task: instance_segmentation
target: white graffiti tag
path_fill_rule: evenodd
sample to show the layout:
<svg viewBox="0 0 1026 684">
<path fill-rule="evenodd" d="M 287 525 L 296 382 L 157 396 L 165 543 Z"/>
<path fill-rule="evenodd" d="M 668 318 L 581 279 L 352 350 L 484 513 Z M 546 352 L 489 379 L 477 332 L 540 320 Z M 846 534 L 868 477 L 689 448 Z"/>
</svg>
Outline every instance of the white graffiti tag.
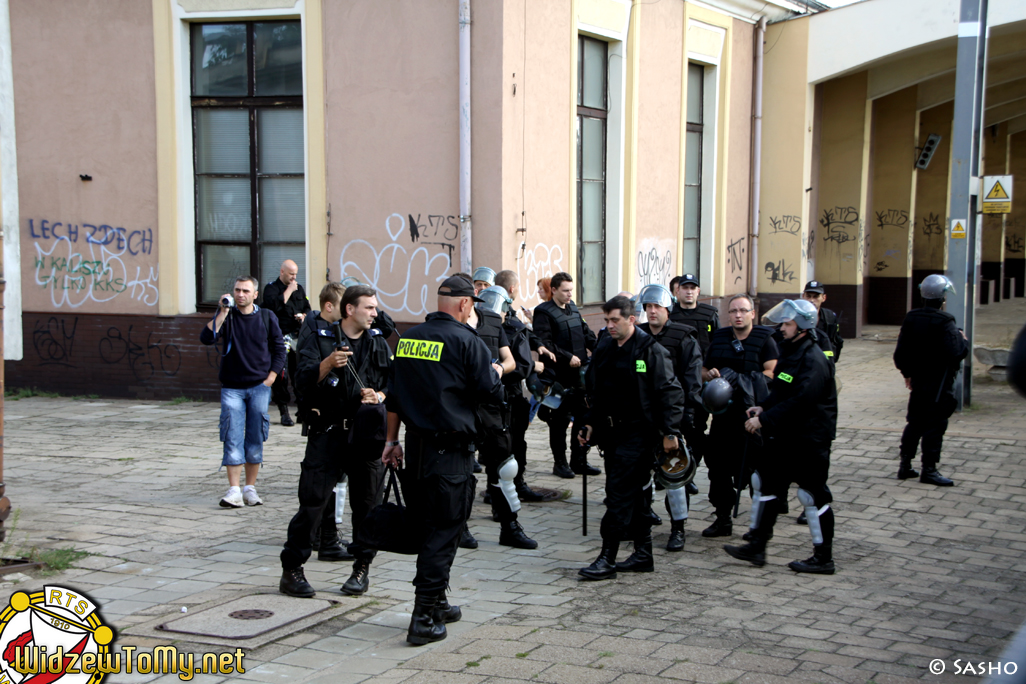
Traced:
<svg viewBox="0 0 1026 684">
<path fill-rule="evenodd" d="M 110 301 L 124 293 L 150 307 L 157 303 L 159 292 L 157 286 L 159 267 L 150 267 L 148 276 L 142 277 L 141 267 L 137 266 L 135 275 L 132 279 L 122 257 L 127 249 L 123 246 L 119 251 L 111 251 L 103 244 L 88 243 L 88 254 L 78 252 L 68 237 L 58 236 L 48 250 L 37 241 L 33 242 L 36 252 L 34 260 L 35 283 L 50 292 L 52 304 L 56 307 L 67 306 L 75 309 L 90 301 L 101 303 Z"/>
<path fill-rule="evenodd" d="M 526 250 L 522 257 L 517 260 L 517 271 L 520 282 L 521 298 L 526 302 L 540 301 L 537 294 L 537 281 L 543 278 L 551 276 L 555 273 L 563 270 L 562 263 L 563 254 L 560 245 L 549 246 L 538 242 L 533 249 Z"/>
</svg>

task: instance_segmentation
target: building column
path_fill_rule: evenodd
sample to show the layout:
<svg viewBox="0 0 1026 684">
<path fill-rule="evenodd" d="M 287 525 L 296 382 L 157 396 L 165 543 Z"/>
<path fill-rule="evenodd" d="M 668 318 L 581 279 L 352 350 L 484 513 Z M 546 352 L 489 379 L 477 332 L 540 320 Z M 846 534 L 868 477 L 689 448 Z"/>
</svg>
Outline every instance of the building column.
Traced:
<svg viewBox="0 0 1026 684">
<path fill-rule="evenodd" d="M 944 274 L 947 264 L 947 246 L 946 231 L 949 200 L 950 148 L 953 120 L 953 102 L 948 102 L 919 112 L 918 147 L 924 147 L 930 134 L 940 135 L 941 139 L 927 168 L 916 170 L 914 224 L 915 238 L 913 242 L 912 277 L 912 308 L 922 307 L 918 286 L 930 274 Z"/>
<path fill-rule="evenodd" d="M 915 195 L 915 159 L 917 111 L 917 87 L 909 87 L 873 101 L 871 143 L 872 179 L 869 210 L 866 217 L 869 255 L 866 275 L 867 323 L 875 324 L 900 325 L 911 305 L 913 222 Z"/>
<path fill-rule="evenodd" d="M 863 321 L 864 295 L 863 278 L 865 257 L 865 215 L 871 181 L 868 171 L 870 151 L 869 110 L 872 102 L 867 104 L 867 73 L 862 72 L 825 82 L 818 87 L 815 126 L 818 130 L 818 173 L 812 184 L 813 201 L 818 215 L 815 238 L 815 278 L 826 284 L 827 306 L 840 316 L 842 336 L 848 337 L 860 336 Z"/>
<path fill-rule="evenodd" d="M 1001 301 L 1004 278 L 1005 214 L 984 214 L 982 224 L 980 280 L 994 280 L 994 302 Z M 1005 175 L 1007 166 L 1007 122 L 994 126 L 988 127 L 983 135 L 984 145 L 983 175 Z"/>
<path fill-rule="evenodd" d="M 1004 269 L 1005 277 L 1015 278 L 1014 297 L 1022 297 L 1026 291 L 1026 130 L 1009 136 L 1007 173 L 1013 176 L 1013 191 L 1018 188 L 1021 194 L 1019 199 L 1013 201 L 1010 213 L 1005 216 L 1004 253 Z"/>
</svg>

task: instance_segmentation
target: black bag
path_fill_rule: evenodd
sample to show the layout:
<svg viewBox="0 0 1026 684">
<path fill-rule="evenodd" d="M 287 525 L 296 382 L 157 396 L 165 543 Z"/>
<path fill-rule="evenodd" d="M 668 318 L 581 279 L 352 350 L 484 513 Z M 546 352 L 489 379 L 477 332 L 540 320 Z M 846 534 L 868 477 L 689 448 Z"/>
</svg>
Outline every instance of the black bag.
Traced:
<svg viewBox="0 0 1026 684">
<path fill-rule="evenodd" d="M 388 482 L 385 488 L 383 502 L 369 511 L 354 537 L 354 541 L 367 548 L 407 555 L 418 555 L 423 542 L 416 533 L 416 527 L 412 522 L 406 508 L 403 504 L 394 467 L 388 466 Z M 395 503 L 389 502 L 389 490 L 395 490 Z"/>
</svg>

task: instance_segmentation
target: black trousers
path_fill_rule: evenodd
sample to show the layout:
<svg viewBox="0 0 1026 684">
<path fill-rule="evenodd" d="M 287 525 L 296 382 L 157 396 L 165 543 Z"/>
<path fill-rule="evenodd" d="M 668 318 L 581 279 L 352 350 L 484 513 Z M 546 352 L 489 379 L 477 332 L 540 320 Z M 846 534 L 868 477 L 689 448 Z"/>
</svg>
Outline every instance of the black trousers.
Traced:
<svg viewBox="0 0 1026 684">
<path fill-rule="evenodd" d="M 283 569 L 290 570 L 305 564 L 311 554 L 310 541 L 313 530 L 319 525 L 321 541 L 334 541 L 337 535 L 334 505 L 335 501 L 334 488 L 343 473 L 349 476 L 348 488 L 354 534 L 371 508 L 382 502 L 384 467 L 380 460 L 384 444 L 379 441 L 370 441 L 354 444 L 348 443 L 348 431 L 336 427 L 328 431 L 310 431 L 298 487 L 299 509 L 290 522 L 286 542 L 280 556 Z M 371 561 L 377 553 L 354 542 L 348 546 L 350 552 L 358 559 Z"/>
<path fill-rule="evenodd" d="M 744 413 L 728 411 L 724 414 L 714 416 L 704 455 L 710 481 L 709 500 L 718 517 L 727 516 L 735 503 L 738 484 L 747 485 L 759 448 L 744 430 Z M 741 472 L 743 460 L 745 472 Z"/>
<path fill-rule="evenodd" d="M 779 448 L 769 439 L 770 444 L 760 458 L 756 468 L 762 481 L 762 495 L 774 494 L 778 498 L 765 502 L 757 532 L 766 540 L 770 537 L 779 512 L 783 509 L 791 483 L 812 494 L 816 508 L 821 509 L 834 500 L 827 484 L 829 469 L 830 445 L 787 445 Z M 831 508 L 818 516 L 825 544 L 831 544 L 834 534 L 834 516 Z"/>
<path fill-rule="evenodd" d="M 526 433 L 529 427 L 530 401 L 518 391 L 510 400 L 511 417 L 510 432 L 512 443 L 512 453 L 518 465 L 518 472 L 515 481 L 522 484 L 526 473 L 527 461 L 527 452 Z"/>
<path fill-rule="evenodd" d="M 606 475 L 606 511 L 601 520 L 600 531 L 604 543 L 615 543 L 625 540 L 644 539 L 649 535 L 653 521 L 649 513 L 651 506 L 651 489 L 645 490 L 650 480 L 654 460 L 652 450 L 646 448 L 641 433 L 632 433 L 619 426 L 617 430 L 624 434 L 603 439 L 604 456 Z"/>
<path fill-rule="evenodd" d="M 436 596 L 447 589 L 452 565 L 457 551 L 462 528 L 470 516 L 476 483 L 473 473 L 473 450 L 469 444 L 457 444 L 416 435 L 408 430 L 406 434 L 405 468 L 399 470 L 398 474 L 410 516 L 417 528 L 416 532 L 423 541 L 417 560 L 417 570 L 413 582 L 417 595 Z"/>
<path fill-rule="evenodd" d="M 548 422 L 550 447 L 556 462 L 565 461 L 567 448 L 567 430 L 573 418 L 584 415 L 584 408 L 583 404 L 584 394 L 583 390 L 577 390 L 568 395 L 565 395 L 558 409 L 552 410 Z M 570 437 L 570 448 L 571 460 L 575 461 L 584 457 L 586 453 L 584 447 L 580 446 L 575 436 Z"/>
<path fill-rule="evenodd" d="M 488 490 L 491 496 L 491 503 L 492 509 L 497 515 L 500 523 L 506 524 L 516 520 L 517 516 L 499 486 L 499 478 L 498 471 L 505 461 L 512 455 L 511 450 L 512 439 L 510 429 L 503 432 L 489 435 L 481 439 L 478 447 L 480 458 L 480 462 L 484 465 Z"/>
<path fill-rule="evenodd" d="M 707 437 L 706 432 L 708 424 L 709 413 L 702 408 L 696 408 L 694 412 L 693 426 L 691 429 L 684 427 L 683 434 L 693 456 L 699 464 L 706 453 L 707 446 Z"/>
<path fill-rule="evenodd" d="M 921 441 L 922 453 L 922 463 L 926 466 L 934 466 L 939 462 L 945 433 L 948 425 L 948 421 L 957 406 L 957 401 L 952 394 L 941 393 L 939 401 L 936 389 L 918 392 L 914 388 L 910 395 L 906 417 L 907 423 L 902 435 L 900 449 L 902 455 L 913 459 Z"/>
<path fill-rule="evenodd" d="M 291 382 L 292 389 L 298 403 L 300 396 L 295 384 L 297 357 L 295 352 L 288 348 L 287 353 L 287 358 L 285 370 L 277 376 L 272 386 L 271 401 L 281 409 L 290 403 L 289 386 Z"/>
</svg>

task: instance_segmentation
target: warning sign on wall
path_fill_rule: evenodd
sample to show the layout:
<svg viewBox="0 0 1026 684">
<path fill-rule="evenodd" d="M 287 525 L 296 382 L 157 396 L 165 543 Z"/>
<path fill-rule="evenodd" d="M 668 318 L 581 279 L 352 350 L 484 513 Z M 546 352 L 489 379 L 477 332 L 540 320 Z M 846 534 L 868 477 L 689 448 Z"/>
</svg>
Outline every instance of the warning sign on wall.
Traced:
<svg viewBox="0 0 1026 684">
<path fill-rule="evenodd" d="M 966 239 L 966 233 L 967 219 L 950 219 L 950 238 L 955 239 Z"/>
<path fill-rule="evenodd" d="M 1002 214 L 1011 212 L 1012 192 L 1012 175 L 1004 176 L 985 176 L 983 179 L 982 214 Z"/>
</svg>

